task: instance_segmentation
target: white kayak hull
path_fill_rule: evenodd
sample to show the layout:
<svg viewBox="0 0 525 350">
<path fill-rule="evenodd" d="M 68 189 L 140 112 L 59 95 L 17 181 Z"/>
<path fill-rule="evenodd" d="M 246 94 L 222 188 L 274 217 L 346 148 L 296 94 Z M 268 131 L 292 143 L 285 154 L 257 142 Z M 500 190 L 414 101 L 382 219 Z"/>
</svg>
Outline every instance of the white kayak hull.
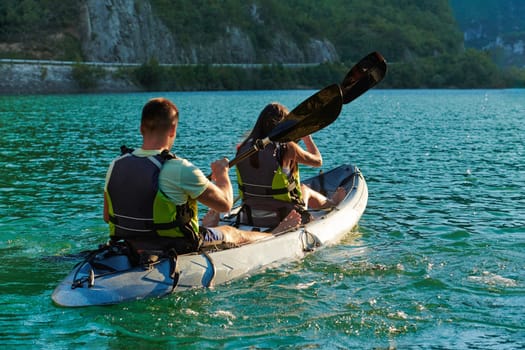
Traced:
<svg viewBox="0 0 525 350">
<path fill-rule="evenodd" d="M 357 167 L 345 165 L 326 173 L 323 182 L 317 177 L 304 181 L 317 190 L 323 190 L 320 186 L 325 186 L 329 194 L 341 185 L 347 189 L 347 196 L 334 210 L 313 212 L 314 220 L 292 231 L 241 246 L 226 249 L 181 255 L 173 258 L 163 258 L 155 262 L 133 266 L 124 254 L 100 253 L 89 262 L 80 263 L 56 288 L 52 295 L 53 300 L 58 306 L 73 307 L 113 304 L 131 300 L 162 296 L 180 291 L 217 285 L 254 273 L 268 267 L 300 259 L 316 248 L 336 244 L 357 225 L 367 205 L 368 193 L 366 182 Z M 221 224 L 232 224 L 227 216 Z"/>
</svg>

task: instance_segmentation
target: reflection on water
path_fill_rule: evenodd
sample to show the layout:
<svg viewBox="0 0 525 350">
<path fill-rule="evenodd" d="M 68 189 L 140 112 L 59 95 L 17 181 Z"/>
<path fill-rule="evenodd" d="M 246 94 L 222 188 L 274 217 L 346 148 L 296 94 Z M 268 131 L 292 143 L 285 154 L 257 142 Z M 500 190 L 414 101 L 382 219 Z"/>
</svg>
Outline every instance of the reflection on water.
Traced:
<svg viewBox="0 0 525 350">
<path fill-rule="evenodd" d="M 101 308 L 63 309 L 51 305 L 50 292 L 75 264 L 76 254 L 106 240 L 107 229 L 101 218 L 102 192 L 106 168 L 123 143 L 133 148 L 140 145 L 138 126 L 141 107 L 154 94 L 39 96 L 0 97 L 0 304 L 3 310 L 0 316 L 0 343 L 7 346 L 44 347 L 51 343 L 55 348 L 86 347 L 145 347 L 153 345 L 241 348 L 256 345 L 263 348 L 290 346 L 297 347 L 344 348 L 353 347 L 517 348 L 523 341 L 524 283 L 523 276 L 525 216 L 524 127 L 525 94 L 521 90 L 467 91 L 371 91 L 345 107 L 337 121 L 313 136 L 323 154 L 325 170 L 346 161 L 358 165 L 369 182 L 369 205 L 357 229 L 340 244 L 311 254 L 303 261 L 274 268 L 215 289 L 191 291 L 156 300 L 148 300 Z M 195 93 L 167 93 L 181 109 L 181 122 L 174 151 L 207 171 L 212 160 L 225 156 L 232 158 L 243 134 L 251 128 L 259 112 L 267 102 L 280 101 L 292 109 L 313 91 L 269 91 L 263 92 Z M 303 177 L 315 174 L 318 170 L 304 168 Z"/>
</svg>

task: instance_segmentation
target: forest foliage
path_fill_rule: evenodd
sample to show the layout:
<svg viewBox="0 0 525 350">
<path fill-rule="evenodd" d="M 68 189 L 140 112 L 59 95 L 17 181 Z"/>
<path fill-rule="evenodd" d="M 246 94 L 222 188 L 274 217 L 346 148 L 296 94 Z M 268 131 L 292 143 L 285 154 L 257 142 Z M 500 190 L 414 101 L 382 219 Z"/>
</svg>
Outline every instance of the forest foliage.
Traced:
<svg viewBox="0 0 525 350">
<path fill-rule="evenodd" d="M 293 89 L 301 88 L 314 89 L 321 88 L 327 85 L 340 82 L 355 62 L 351 62 L 347 65 L 340 63 L 325 63 L 318 66 L 290 68 L 279 65 L 268 65 L 261 68 L 244 68 L 224 66 L 199 65 L 193 66 L 162 66 L 154 59 L 135 69 L 128 69 L 124 74 L 149 91 L 166 90 L 226 90 Z M 385 78 L 378 87 L 386 88 L 488 88 L 525 87 L 525 71 L 515 68 L 503 70 L 493 63 L 488 53 L 470 49 L 460 54 L 453 55 L 447 54 L 436 57 L 419 58 L 411 61 L 390 64 Z"/>
<path fill-rule="evenodd" d="M 163 22 L 174 32 L 180 41 L 209 43 L 214 41 L 229 26 L 236 26 L 251 36 L 253 42 L 257 43 L 256 50 L 265 50 L 270 46 L 276 32 L 286 32 L 298 42 L 305 42 L 309 38 L 326 38 L 334 44 L 343 63 L 358 60 L 364 52 L 379 51 L 392 60 L 398 61 L 414 57 L 421 57 L 460 52 L 462 44 L 462 35 L 455 21 L 447 0 L 387 0 L 375 1 L 353 0 L 334 0 L 316 1 L 294 0 L 289 1 L 273 0 L 255 0 L 250 2 L 235 0 L 210 1 L 206 0 L 179 0 L 175 7 L 172 0 L 151 0 L 154 9 Z"/>
<path fill-rule="evenodd" d="M 305 42 L 310 38 L 328 38 L 335 46 L 342 62 L 321 64 L 316 67 L 291 68 L 269 64 L 258 69 L 205 65 L 170 67 L 160 65 L 153 56 L 140 67 L 121 71 L 147 90 L 205 90 L 316 88 L 339 80 L 353 64 L 371 51 L 380 51 L 389 63 L 388 73 L 380 88 L 476 88 L 525 87 L 525 73 L 523 69 L 513 68 L 504 69 L 497 66 L 489 55 L 481 51 L 463 48 L 463 37 L 447 0 L 329 0 L 321 1 L 292 0 L 284 2 L 279 0 L 254 0 L 249 2 L 237 0 L 151 0 L 153 9 L 159 18 L 174 32 L 181 43 L 212 43 L 229 26 L 235 26 L 247 33 L 256 45 L 256 50 L 265 50 L 271 45 L 275 31 L 283 31 L 299 42 Z M 1 0 L 0 5 L 0 43 L 33 42 L 34 52 L 13 52 L 8 45 L 0 45 L 0 58 L 37 58 L 31 56 L 35 52 L 51 59 L 79 61 L 73 72 L 80 85 L 93 88 L 102 72 L 84 67 L 79 39 L 74 34 L 79 21 L 80 0 Z"/>
</svg>

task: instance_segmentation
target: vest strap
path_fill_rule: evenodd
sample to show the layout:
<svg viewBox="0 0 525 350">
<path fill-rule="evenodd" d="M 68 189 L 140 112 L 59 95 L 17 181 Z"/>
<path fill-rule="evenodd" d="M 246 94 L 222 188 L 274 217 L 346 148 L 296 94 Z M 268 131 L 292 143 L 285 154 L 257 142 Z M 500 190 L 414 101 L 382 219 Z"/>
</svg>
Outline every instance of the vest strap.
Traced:
<svg viewBox="0 0 525 350">
<path fill-rule="evenodd" d="M 286 188 L 282 188 L 274 189 L 270 187 L 257 185 L 253 185 L 245 183 L 238 186 L 240 190 L 245 195 L 250 196 L 267 196 L 271 197 L 271 196 L 284 194 L 291 193 L 296 189 L 296 182 L 291 182 Z"/>
</svg>

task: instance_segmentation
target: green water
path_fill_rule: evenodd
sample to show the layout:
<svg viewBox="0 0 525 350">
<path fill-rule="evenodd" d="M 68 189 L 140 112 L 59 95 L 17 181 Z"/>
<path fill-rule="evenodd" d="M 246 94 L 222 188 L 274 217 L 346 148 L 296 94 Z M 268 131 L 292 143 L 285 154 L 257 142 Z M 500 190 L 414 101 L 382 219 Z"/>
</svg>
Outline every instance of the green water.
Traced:
<svg viewBox="0 0 525 350">
<path fill-rule="evenodd" d="M 324 170 L 347 161 L 360 166 L 369 186 L 369 204 L 358 228 L 337 246 L 319 250 L 300 262 L 287 264 L 215 289 L 186 292 L 163 298 L 103 307 L 68 309 L 54 307 L 50 298 L 53 289 L 76 263 L 72 255 L 106 241 L 106 228 L 101 218 L 103 181 L 107 166 L 122 144 L 137 146 L 141 142 L 138 128 L 140 109 L 151 94 L 0 97 L 0 347 L 5 348 L 199 348 L 283 348 L 516 349 L 525 349 L 525 90 L 419 91 L 395 91 L 373 90 L 345 107 L 337 121 L 314 136 L 324 158 Z M 180 107 L 181 121 L 174 152 L 207 170 L 211 161 L 222 156 L 234 157 L 235 145 L 252 126 L 260 109 L 268 102 L 280 101 L 292 108 L 314 91 L 270 91 L 266 92 L 191 93 L 163 93 Z M 315 171 L 302 169 L 303 177 Z"/>
</svg>

